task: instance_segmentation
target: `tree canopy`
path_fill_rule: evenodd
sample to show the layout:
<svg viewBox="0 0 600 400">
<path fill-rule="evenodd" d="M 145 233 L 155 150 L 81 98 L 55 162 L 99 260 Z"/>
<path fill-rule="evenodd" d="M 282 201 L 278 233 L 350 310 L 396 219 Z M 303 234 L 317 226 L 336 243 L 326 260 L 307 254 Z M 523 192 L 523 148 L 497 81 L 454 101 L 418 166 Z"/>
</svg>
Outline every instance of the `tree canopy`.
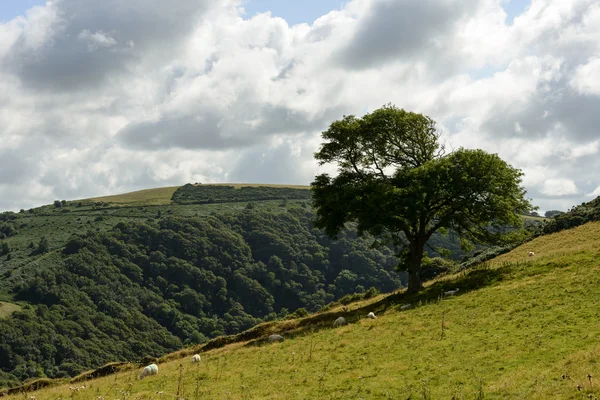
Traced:
<svg viewBox="0 0 600 400">
<path fill-rule="evenodd" d="M 316 226 L 325 230 L 328 236 L 335 237 L 344 227 L 347 222 L 356 222 L 360 234 L 371 233 L 394 245 L 400 259 L 399 268 L 409 272 L 408 291 L 419 291 L 422 287 L 420 272 L 425 245 L 434 232 L 450 230 L 459 236 L 463 245 L 467 247 L 477 244 L 502 244 L 513 240 L 522 233 L 522 220 L 520 214 L 534 209 L 521 185 L 523 173 L 505 162 L 497 155 L 480 150 L 460 149 L 447 154 L 434 121 L 429 117 L 387 105 L 361 118 L 351 115 L 334 122 L 322 135 L 324 142 L 315 156 L 320 165 L 334 163 L 338 168 L 338 174 L 334 178 L 327 174 L 318 175 L 312 184 L 313 203 L 317 212 Z"/>
</svg>

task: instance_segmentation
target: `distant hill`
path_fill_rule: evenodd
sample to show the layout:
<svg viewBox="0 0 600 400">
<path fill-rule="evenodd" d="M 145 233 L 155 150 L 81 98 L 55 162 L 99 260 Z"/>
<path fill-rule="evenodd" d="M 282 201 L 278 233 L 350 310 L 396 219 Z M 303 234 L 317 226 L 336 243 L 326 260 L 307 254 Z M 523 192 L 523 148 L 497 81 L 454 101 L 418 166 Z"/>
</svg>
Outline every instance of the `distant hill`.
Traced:
<svg viewBox="0 0 600 400">
<path fill-rule="evenodd" d="M 213 189 L 230 188 L 234 189 L 263 188 L 288 189 L 302 189 L 309 190 L 310 186 L 296 185 L 262 184 L 247 184 L 233 183 L 231 184 L 190 184 L 182 186 L 176 186 L 143 190 L 116 195 L 91 198 L 83 201 L 102 202 L 111 204 L 146 205 L 164 205 L 173 203 L 173 195 L 177 190 L 185 187 L 185 189 L 194 188 L 201 190 L 205 188 Z"/>
<path fill-rule="evenodd" d="M 600 221 L 600 197 L 599 197 L 589 202 L 585 202 L 577 206 L 572 207 L 568 212 L 555 215 L 552 218 L 548 219 L 546 224 L 544 225 L 543 232 L 547 234 L 557 232 L 579 226 L 589 222 Z"/>
<path fill-rule="evenodd" d="M 393 291 L 405 285 L 406 275 L 395 271 L 397 261 L 390 248 L 371 248 L 372 238 L 358 238 L 352 224 L 334 242 L 312 226 L 313 214 L 308 187 L 277 185 L 188 185 L 147 190 L 119 195 L 73 201 L 57 200 L 51 205 L 0 215 L 0 386 L 13 385 L 30 378 L 72 376 L 110 361 L 130 361 L 147 355 L 156 356 L 221 335 L 237 334 L 261 322 L 318 311 L 329 303 L 350 295 Z M 465 257 L 455 237 L 436 235 L 430 241 L 429 256 L 436 256 L 435 248 L 449 249 L 454 260 Z M 428 278 L 435 276 L 436 267 L 425 269 Z"/>
</svg>

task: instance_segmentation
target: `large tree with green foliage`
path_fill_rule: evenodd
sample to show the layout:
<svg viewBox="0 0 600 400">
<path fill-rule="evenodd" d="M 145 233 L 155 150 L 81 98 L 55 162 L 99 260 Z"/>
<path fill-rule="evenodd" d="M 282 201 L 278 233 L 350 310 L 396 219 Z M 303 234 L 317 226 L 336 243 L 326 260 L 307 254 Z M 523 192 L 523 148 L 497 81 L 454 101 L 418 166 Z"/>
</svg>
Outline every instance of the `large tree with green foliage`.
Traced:
<svg viewBox="0 0 600 400">
<path fill-rule="evenodd" d="M 316 227 L 323 228 L 329 237 L 336 237 L 347 222 L 357 222 L 359 234 L 370 233 L 395 246 L 400 259 L 399 268 L 409 271 L 408 290 L 414 292 L 422 288 L 420 272 L 426 243 L 436 231 L 451 231 L 457 234 L 466 248 L 475 244 L 499 244 L 513 240 L 522 233 L 522 229 L 507 229 L 507 227 L 521 228 L 523 222 L 519 214 L 533 209 L 521 184 L 522 172 L 507 164 L 497 155 L 480 150 L 460 149 L 446 154 L 435 123 L 431 118 L 388 105 L 360 118 L 350 115 L 332 123 L 322 135 L 324 142 L 315 156 L 320 165 L 332 163 L 338 166 L 338 175 L 334 178 L 326 174 L 318 175 L 312 185 L 314 205 L 317 211 Z"/>
</svg>

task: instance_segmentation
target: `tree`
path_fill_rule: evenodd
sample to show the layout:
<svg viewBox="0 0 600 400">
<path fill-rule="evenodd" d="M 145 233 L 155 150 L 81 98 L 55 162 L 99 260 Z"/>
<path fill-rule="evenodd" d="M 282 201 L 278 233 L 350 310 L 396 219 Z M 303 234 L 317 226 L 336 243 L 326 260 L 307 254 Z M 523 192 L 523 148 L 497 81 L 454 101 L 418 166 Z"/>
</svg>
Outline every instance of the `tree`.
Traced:
<svg viewBox="0 0 600 400">
<path fill-rule="evenodd" d="M 332 163 L 338 166 L 338 174 L 334 179 L 327 174 L 318 175 L 312 184 L 313 204 L 317 212 L 315 226 L 324 230 L 328 236 L 335 238 L 348 222 L 356 222 L 359 234 L 372 234 L 379 238 L 379 243 L 386 242 L 393 245 L 399 258 L 399 269 L 408 271 L 408 290 L 415 293 L 422 288 L 420 273 L 425 245 L 434 232 L 451 230 L 458 235 L 464 248 L 471 248 L 475 244 L 500 244 L 515 240 L 523 234 L 521 214 L 534 209 L 521 184 L 522 172 L 509 165 L 498 156 L 481 150 L 459 149 L 446 155 L 434 120 L 428 117 L 388 105 L 360 118 L 350 115 L 332 123 L 322 135 L 324 142 L 315 156 L 320 165 Z"/>
<path fill-rule="evenodd" d="M 11 250 L 9 244 L 6 242 L 2 242 L 0 246 L 0 255 L 2 255 L 9 254 Z"/>
<path fill-rule="evenodd" d="M 565 214 L 564 213 L 564 212 L 557 210 L 550 210 L 545 212 L 545 217 L 547 218 L 551 218 L 557 215 Z"/>
<path fill-rule="evenodd" d="M 41 254 L 45 253 L 49 251 L 49 244 L 48 240 L 44 235 L 40 240 L 37 247 L 37 253 Z"/>
</svg>

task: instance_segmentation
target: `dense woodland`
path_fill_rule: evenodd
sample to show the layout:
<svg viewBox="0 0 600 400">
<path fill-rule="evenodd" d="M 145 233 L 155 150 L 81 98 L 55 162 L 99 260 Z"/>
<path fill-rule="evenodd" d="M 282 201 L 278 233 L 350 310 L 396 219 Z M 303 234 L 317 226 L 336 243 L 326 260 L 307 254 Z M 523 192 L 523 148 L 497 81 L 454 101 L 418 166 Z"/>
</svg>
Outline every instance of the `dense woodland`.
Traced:
<svg viewBox="0 0 600 400">
<path fill-rule="evenodd" d="M 70 376 L 109 361 L 138 359 L 146 355 L 157 356 L 189 344 L 202 342 L 214 336 L 240 332 L 262 321 L 282 317 L 300 308 L 315 311 L 346 294 L 361 292 L 373 287 L 380 291 L 390 291 L 402 286 L 402 278 L 393 270 L 397 262 L 389 248 L 371 249 L 372 240 L 357 237 L 353 230 L 346 230 L 337 241 L 328 240 L 322 232 L 311 228 L 313 212 L 301 207 L 292 207 L 283 213 L 249 209 L 236 214 L 193 218 L 167 217 L 145 222 L 120 222 L 111 230 L 100 232 L 93 230 L 73 236 L 59 253 L 60 260 L 49 268 L 38 268 L 15 284 L 11 293 L 16 301 L 29 304 L 0 322 L 0 385 L 9 385 L 28 378 L 42 376 L 55 377 Z"/>
</svg>

